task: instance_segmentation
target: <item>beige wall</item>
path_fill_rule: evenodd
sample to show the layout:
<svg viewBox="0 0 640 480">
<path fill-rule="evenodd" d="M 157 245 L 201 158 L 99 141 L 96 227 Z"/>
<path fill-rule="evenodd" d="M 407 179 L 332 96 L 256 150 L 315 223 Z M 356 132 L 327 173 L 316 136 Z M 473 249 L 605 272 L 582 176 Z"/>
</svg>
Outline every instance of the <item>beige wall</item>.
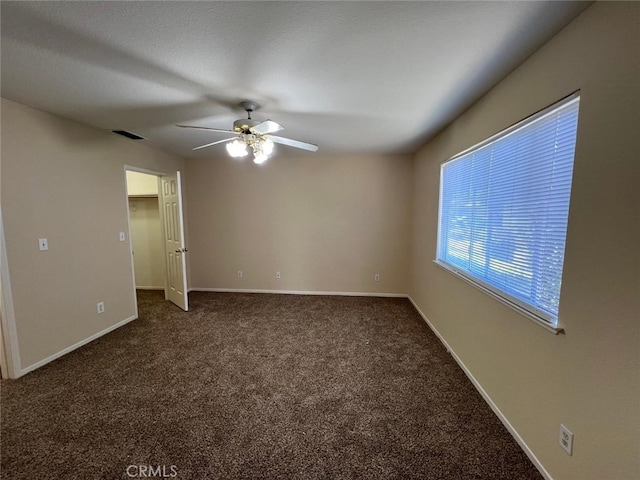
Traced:
<svg viewBox="0 0 640 480">
<path fill-rule="evenodd" d="M 132 269 L 129 241 L 119 242 L 118 233 L 127 230 L 127 214 L 124 164 L 162 171 L 183 169 L 184 161 L 175 156 L 159 152 L 116 135 L 72 122 L 2 99 L 1 144 L 2 172 L 2 212 L 19 347 L 21 370 L 25 370 L 135 315 Z M 41 236 L 49 239 L 49 251 L 38 251 L 38 240 Z M 96 302 L 105 301 L 106 311 L 99 316 L 96 310 Z"/>
<path fill-rule="evenodd" d="M 281 152 L 262 166 L 254 165 L 250 159 L 238 160 L 225 156 L 204 160 L 188 160 L 187 165 L 187 195 L 189 210 L 191 285 L 195 288 L 230 288 L 309 291 L 406 293 L 409 252 L 411 211 L 412 161 L 410 157 L 394 156 L 367 156 L 335 157 Z M 380 282 L 374 282 L 374 273 L 380 273 Z M 244 278 L 237 278 L 237 270 L 243 270 Z M 281 279 L 274 278 L 277 271 L 281 272 Z"/>
<path fill-rule="evenodd" d="M 640 401 L 639 208 L 640 56 L 640 3 L 596 3 L 419 152 L 415 163 L 412 298 L 555 480 L 640 479 Z M 438 211 L 439 165 L 446 159 L 579 88 L 582 92 L 566 253 L 559 319 L 567 333 L 555 336 L 457 278 L 434 265 Z M 573 456 L 568 456 L 558 445 L 559 423 L 565 424 L 575 435 Z"/>
</svg>

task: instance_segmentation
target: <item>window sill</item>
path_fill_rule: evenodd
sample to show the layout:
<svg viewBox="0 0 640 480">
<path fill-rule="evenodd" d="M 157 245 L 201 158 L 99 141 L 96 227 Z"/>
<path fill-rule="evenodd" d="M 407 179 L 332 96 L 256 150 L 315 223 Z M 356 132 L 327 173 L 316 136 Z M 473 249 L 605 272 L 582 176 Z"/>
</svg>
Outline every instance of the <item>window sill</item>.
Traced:
<svg viewBox="0 0 640 480">
<path fill-rule="evenodd" d="M 537 325 L 554 334 L 557 335 L 564 332 L 563 328 L 551 325 L 547 322 L 539 317 L 507 299 L 499 295 L 480 284 L 475 282 L 471 279 L 453 269 L 447 265 L 436 260 L 433 260 L 434 264 L 449 273 L 471 285 L 515 311 L 522 315 Z"/>
</svg>

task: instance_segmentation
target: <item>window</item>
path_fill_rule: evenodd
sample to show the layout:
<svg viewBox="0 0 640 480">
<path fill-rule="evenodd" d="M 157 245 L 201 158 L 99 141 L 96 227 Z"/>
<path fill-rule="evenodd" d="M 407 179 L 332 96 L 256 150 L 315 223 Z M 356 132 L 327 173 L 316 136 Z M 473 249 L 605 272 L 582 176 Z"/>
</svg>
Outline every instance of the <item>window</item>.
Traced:
<svg viewBox="0 0 640 480">
<path fill-rule="evenodd" d="M 534 115 L 443 163 L 441 169 L 439 227 L 436 263 L 451 271 L 543 324 L 555 328 L 557 323 L 579 106 L 579 95 L 574 95 Z"/>
</svg>

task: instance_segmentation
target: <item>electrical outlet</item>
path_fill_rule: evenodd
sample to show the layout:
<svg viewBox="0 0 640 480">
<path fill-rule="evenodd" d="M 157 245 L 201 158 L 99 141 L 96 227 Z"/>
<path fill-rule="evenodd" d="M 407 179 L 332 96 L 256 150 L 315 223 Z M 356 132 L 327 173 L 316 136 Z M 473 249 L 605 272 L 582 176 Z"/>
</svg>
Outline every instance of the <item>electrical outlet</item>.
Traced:
<svg viewBox="0 0 640 480">
<path fill-rule="evenodd" d="M 573 432 L 569 431 L 567 427 L 562 424 L 560 424 L 559 442 L 562 448 L 570 455 L 572 455 L 573 439 Z"/>
<path fill-rule="evenodd" d="M 380 274 L 377 274 L 377 272 L 374 276 L 374 280 L 375 282 L 379 282 L 380 280 Z"/>
<path fill-rule="evenodd" d="M 104 302 L 101 302 L 97 303 L 97 313 L 100 314 L 104 313 L 105 309 L 105 307 Z"/>
<path fill-rule="evenodd" d="M 276 275 L 276 279 L 280 279 L 281 277 L 281 272 L 276 272 L 275 277 Z"/>
<path fill-rule="evenodd" d="M 239 278 L 243 278 L 243 272 L 239 270 L 238 272 L 237 270 L 237 277 Z"/>
</svg>

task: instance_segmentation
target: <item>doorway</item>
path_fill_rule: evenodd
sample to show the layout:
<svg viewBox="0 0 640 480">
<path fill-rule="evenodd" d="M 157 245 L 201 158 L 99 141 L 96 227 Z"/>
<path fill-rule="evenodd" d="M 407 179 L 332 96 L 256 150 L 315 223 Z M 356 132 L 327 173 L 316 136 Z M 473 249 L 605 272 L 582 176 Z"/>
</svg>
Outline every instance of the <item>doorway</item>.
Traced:
<svg viewBox="0 0 640 480">
<path fill-rule="evenodd" d="M 134 282 L 134 294 L 137 312 L 137 290 L 143 289 L 154 290 L 164 290 L 165 298 L 184 310 L 188 311 L 188 303 L 186 273 L 186 253 L 182 199 L 181 176 L 179 171 L 168 174 L 125 166 L 128 218 Z"/>
<path fill-rule="evenodd" d="M 136 290 L 166 290 L 166 268 L 163 250 L 163 234 L 158 184 L 159 176 L 138 171 L 126 170 L 127 186 L 127 195 L 129 211 L 129 232 L 132 250 L 135 286 Z"/>
</svg>

